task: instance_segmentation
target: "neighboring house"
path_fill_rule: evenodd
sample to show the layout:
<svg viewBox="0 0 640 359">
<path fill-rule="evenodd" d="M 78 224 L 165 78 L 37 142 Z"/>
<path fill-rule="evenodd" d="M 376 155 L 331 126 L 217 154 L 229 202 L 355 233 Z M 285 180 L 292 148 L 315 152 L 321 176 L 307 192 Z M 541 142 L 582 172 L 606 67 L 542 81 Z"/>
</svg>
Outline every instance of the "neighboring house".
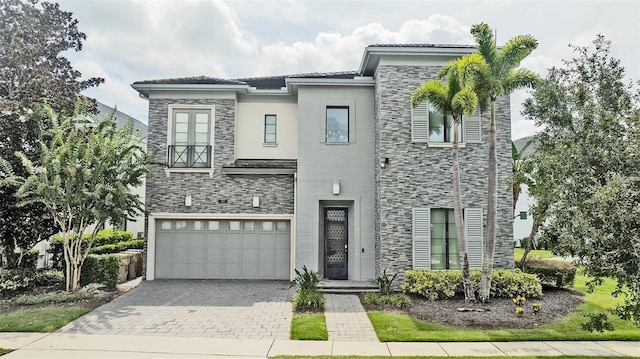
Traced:
<svg viewBox="0 0 640 359">
<path fill-rule="evenodd" d="M 124 127 L 128 120 L 132 121 L 134 131 L 139 139 L 141 145 L 146 149 L 147 131 L 147 125 L 136 119 L 96 100 L 97 108 L 97 114 L 94 119 L 100 120 L 104 119 L 113 112 L 117 127 L 120 128 Z M 134 237 L 141 237 L 144 235 L 145 215 L 140 213 L 137 217 L 126 221 L 121 225 L 119 229 L 129 231 L 133 233 Z M 48 252 L 49 246 L 48 239 L 39 243 L 33 248 L 37 248 L 39 252 L 38 264 L 38 268 L 47 267 L 50 265 L 50 253 Z M 140 197 L 143 202 L 145 202 L 145 182 L 140 186 L 132 188 L 132 192 Z M 111 224 L 107 224 L 106 227 L 109 228 L 115 227 Z M 93 119 L 87 116 L 88 121 Z"/>
<path fill-rule="evenodd" d="M 295 268 L 317 269 L 324 278 L 366 281 L 384 272 L 393 273 L 415 268 L 457 269 L 451 173 L 451 131 L 439 115 L 426 105 L 411 110 L 410 93 L 427 80 L 435 78 L 443 63 L 474 51 L 473 47 L 449 45 L 373 45 L 366 48 L 358 71 L 235 79 L 200 77 L 139 81 L 131 86 L 149 101 L 149 149 L 159 148 L 155 161 L 166 164 L 153 167 L 154 176 L 147 179 L 146 207 L 148 211 L 145 279 L 170 278 L 293 279 Z M 488 140 L 487 115 L 465 118 L 460 153 L 462 193 L 470 260 L 475 269 L 482 264 L 482 242 L 486 212 Z M 498 230 L 495 263 L 498 268 L 513 268 L 512 207 L 510 187 L 499 186 Z M 510 176 L 510 108 L 508 96 L 497 100 L 498 132 L 498 179 Z"/>
<path fill-rule="evenodd" d="M 529 212 L 527 215 L 527 219 L 523 220 L 518 217 L 514 219 L 513 238 L 516 246 L 519 247 L 521 239 L 529 236 L 533 223 L 533 218 Z M 528 186 L 523 184 L 521 187 L 521 192 L 514 212 L 514 216 L 521 212 L 528 212 L 531 205 L 535 203 L 534 199 L 528 195 Z M 530 136 L 519 139 L 513 141 L 518 150 L 522 149 L 527 142 L 533 138 L 533 136 Z M 533 152 L 535 148 L 535 142 L 528 147 L 522 155 L 524 159 Z"/>
</svg>

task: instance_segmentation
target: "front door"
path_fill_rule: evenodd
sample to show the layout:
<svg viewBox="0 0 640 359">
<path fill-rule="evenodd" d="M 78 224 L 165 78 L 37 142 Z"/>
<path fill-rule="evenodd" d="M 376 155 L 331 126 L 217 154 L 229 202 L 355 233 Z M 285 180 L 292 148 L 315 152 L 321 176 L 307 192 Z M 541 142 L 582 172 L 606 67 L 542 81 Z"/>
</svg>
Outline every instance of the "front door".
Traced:
<svg viewBox="0 0 640 359">
<path fill-rule="evenodd" d="M 347 262 L 348 246 L 348 231 L 347 208 L 324 208 L 324 251 L 325 255 L 324 264 L 324 276 L 328 279 L 341 279 L 346 280 L 348 277 Z"/>
</svg>

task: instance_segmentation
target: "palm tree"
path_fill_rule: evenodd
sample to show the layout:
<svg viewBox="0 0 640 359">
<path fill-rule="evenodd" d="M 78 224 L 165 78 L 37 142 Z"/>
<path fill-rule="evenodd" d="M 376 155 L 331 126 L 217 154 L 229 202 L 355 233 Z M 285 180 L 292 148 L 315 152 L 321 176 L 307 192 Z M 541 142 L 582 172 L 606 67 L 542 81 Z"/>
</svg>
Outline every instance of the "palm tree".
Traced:
<svg viewBox="0 0 640 359">
<path fill-rule="evenodd" d="M 426 100 L 444 115 L 445 126 L 451 115 L 454 127 L 454 135 L 452 149 L 453 158 L 452 168 L 454 203 L 454 212 L 458 253 L 461 267 L 465 297 L 465 301 L 469 302 L 476 301 L 470 274 L 466 242 L 464 234 L 464 225 L 460 187 L 460 176 L 458 154 L 458 131 L 463 115 L 470 115 L 474 112 L 478 102 L 478 98 L 472 87 L 461 83 L 459 73 L 459 59 L 448 62 L 441 70 L 438 75 L 440 79 L 446 78 L 446 84 L 438 80 L 430 80 L 414 91 L 411 98 L 411 104 L 414 108 L 422 102 Z"/>
<path fill-rule="evenodd" d="M 491 278 L 493 267 L 497 228 L 497 165 L 496 142 L 495 103 L 498 96 L 507 95 L 516 89 L 533 86 L 539 79 L 537 75 L 529 70 L 522 68 L 518 68 L 522 60 L 528 56 L 538 45 L 537 39 L 530 35 L 519 35 L 510 39 L 502 48 L 498 49 L 491 29 L 485 22 L 471 26 L 471 33 L 477 44 L 479 53 L 485 60 L 487 66 L 468 66 L 462 70 L 463 76 L 467 82 L 468 76 L 473 78 L 474 86 L 479 99 L 481 110 L 485 111 L 489 102 L 490 106 L 489 147 L 488 172 L 487 231 L 484 241 L 483 263 L 480 290 L 480 301 L 485 302 L 489 301 Z"/>
</svg>

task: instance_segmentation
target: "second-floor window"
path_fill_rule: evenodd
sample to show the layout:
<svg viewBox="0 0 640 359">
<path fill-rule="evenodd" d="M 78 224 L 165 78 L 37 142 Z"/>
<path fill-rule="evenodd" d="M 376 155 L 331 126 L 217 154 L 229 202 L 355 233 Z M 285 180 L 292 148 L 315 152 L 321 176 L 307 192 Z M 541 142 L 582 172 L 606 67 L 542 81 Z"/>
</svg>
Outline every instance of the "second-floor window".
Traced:
<svg viewBox="0 0 640 359">
<path fill-rule="evenodd" d="M 411 126 L 412 142 L 445 143 L 452 143 L 454 140 L 454 121 L 450 114 L 446 117 L 425 101 L 420 104 L 416 107 L 411 109 Z M 480 124 L 479 112 L 471 116 L 464 116 L 458 127 L 458 143 L 477 143 L 481 141 Z"/>
<path fill-rule="evenodd" d="M 277 122 L 277 116 L 268 114 L 269 115 L 265 115 L 264 130 L 264 144 L 276 144 Z"/>
<path fill-rule="evenodd" d="M 349 107 L 345 106 L 335 107 L 330 106 L 326 108 L 326 143 L 349 143 Z"/>
<path fill-rule="evenodd" d="M 204 168 L 211 167 L 212 158 L 211 129 L 212 114 L 210 109 L 184 108 L 174 108 L 171 113 L 172 119 L 172 140 L 169 146 L 168 161 L 169 167 L 192 168 Z"/>
</svg>

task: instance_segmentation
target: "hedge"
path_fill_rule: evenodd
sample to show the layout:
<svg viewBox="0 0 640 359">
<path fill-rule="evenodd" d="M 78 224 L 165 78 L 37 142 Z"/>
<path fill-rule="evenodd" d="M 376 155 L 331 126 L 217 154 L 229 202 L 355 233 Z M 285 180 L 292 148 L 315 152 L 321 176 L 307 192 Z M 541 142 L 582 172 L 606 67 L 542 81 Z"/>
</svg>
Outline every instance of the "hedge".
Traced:
<svg viewBox="0 0 640 359">
<path fill-rule="evenodd" d="M 524 272 L 536 275 L 540 280 L 542 284 L 559 288 L 568 288 L 573 286 L 576 274 L 576 268 L 572 263 L 553 260 L 549 260 L 533 258 L 526 259 L 523 269 L 519 261 L 515 264 Z"/>
<path fill-rule="evenodd" d="M 115 287 L 119 280 L 120 275 L 119 274 L 120 271 L 121 257 L 116 254 L 105 254 L 101 255 L 91 254 L 86 258 L 82 267 L 80 284 L 83 286 L 92 283 L 100 283 L 110 287 Z"/>
<path fill-rule="evenodd" d="M 133 232 L 121 231 L 110 229 L 106 229 L 98 232 L 95 240 L 93 243 L 92 248 L 101 247 L 109 245 L 113 245 L 122 242 L 133 242 Z M 63 244 L 63 237 L 59 235 L 51 237 L 50 242 L 50 247 L 49 251 L 52 255 L 51 257 L 54 268 L 62 268 L 63 266 L 64 249 Z M 114 253 L 108 251 L 105 247 L 98 252 L 91 251 L 91 253 L 103 254 L 104 253 Z M 91 234 L 83 234 L 83 242 L 89 240 Z M 123 249 L 134 248 L 139 248 L 130 246 Z"/>
<path fill-rule="evenodd" d="M 116 253 L 130 249 L 143 249 L 144 243 L 144 239 L 136 239 L 127 241 L 93 247 L 90 251 L 90 253 L 95 254 L 101 254 Z"/>
<path fill-rule="evenodd" d="M 410 270 L 405 271 L 404 282 L 401 286 L 402 289 L 410 293 L 420 295 L 430 300 L 445 299 L 451 298 L 457 295 L 464 295 L 463 291 L 462 276 L 460 271 L 441 271 L 419 270 Z M 518 296 L 523 296 L 527 298 L 536 298 L 542 296 L 542 288 L 541 283 L 537 276 L 517 270 L 513 271 L 509 270 L 494 270 L 491 283 L 491 288 L 490 293 L 491 297 L 512 298 Z M 481 272 L 480 270 L 471 271 L 472 282 L 476 295 L 479 291 Z"/>
</svg>

